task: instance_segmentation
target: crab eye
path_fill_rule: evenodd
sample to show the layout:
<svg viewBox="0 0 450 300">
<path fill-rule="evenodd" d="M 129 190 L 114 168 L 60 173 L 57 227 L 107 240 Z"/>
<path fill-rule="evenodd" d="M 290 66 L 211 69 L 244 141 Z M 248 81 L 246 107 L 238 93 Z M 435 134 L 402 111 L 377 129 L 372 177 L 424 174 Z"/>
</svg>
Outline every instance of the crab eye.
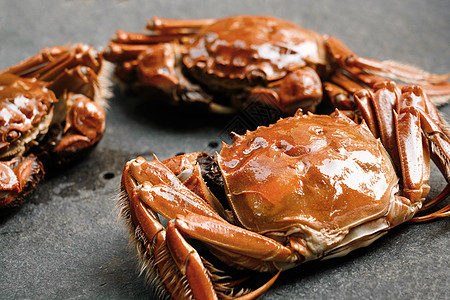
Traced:
<svg viewBox="0 0 450 300">
<path fill-rule="evenodd" d="M 21 132 L 17 130 L 13 129 L 7 133 L 7 134 L 3 136 L 3 141 L 10 143 L 13 142 L 21 137 Z"/>
</svg>

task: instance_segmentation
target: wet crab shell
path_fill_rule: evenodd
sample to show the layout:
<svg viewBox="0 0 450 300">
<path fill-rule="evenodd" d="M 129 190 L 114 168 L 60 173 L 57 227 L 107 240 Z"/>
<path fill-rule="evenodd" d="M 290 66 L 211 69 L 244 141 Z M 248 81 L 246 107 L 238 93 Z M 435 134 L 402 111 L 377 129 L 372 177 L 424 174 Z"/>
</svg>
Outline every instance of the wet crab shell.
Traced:
<svg viewBox="0 0 450 300">
<path fill-rule="evenodd" d="M 11 74 L 4 74 L 0 76 L 0 134 L 1 138 L 0 145 L 0 158 L 5 159 L 15 156 L 20 156 L 32 145 L 33 145 L 38 137 L 46 133 L 52 120 L 54 103 L 58 102 L 52 90 L 47 89 L 45 84 L 35 79 L 22 78 Z"/>
<path fill-rule="evenodd" d="M 252 16 L 236 16 L 221 19 L 206 27 L 198 33 L 183 58 L 183 62 L 193 76 L 211 89 L 223 88 L 228 89 L 244 88 L 258 83 L 275 81 L 285 76 L 288 71 L 303 67 L 307 65 L 326 65 L 326 52 L 322 36 L 316 32 L 308 30 L 291 22 L 272 17 Z"/>
<path fill-rule="evenodd" d="M 294 117 L 284 119 L 268 127 L 261 127 L 243 136 L 239 136 L 231 146 L 224 145 L 218 159 L 223 177 L 228 200 L 238 222 L 245 228 L 268 236 L 283 243 L 296 236 L 305 241 L 307 249 L 306 261 L 334 253 L 341 256 L 351 250 L 374 240 L 392 226 L 384 217 L 388 214 L 395 200 L 394 194 L 398 191 L 398 178 L 390 158 L 380 141 L 375 139 L 364 124 L 358 125 L 340 114 L 333 117 L 298 114 Z M 411 207 L 411 212 L 408 217 L 411 217 L 418 207 Z M 351 245 L 354 240 L 358 245 Z"/>
</svg>

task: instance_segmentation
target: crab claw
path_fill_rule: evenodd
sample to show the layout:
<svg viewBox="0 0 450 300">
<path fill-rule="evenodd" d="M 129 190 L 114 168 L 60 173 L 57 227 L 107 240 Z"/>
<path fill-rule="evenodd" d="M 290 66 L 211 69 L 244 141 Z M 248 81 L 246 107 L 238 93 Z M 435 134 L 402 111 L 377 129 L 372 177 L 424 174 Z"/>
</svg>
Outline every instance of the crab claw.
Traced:
<svg viewBox="0 0 450 300">
<path fill-rule="evenodd" d="M 299 106 L 307 110 L 314 111 L 316 107 L 322 98 L 323 94 L 321 81 L 316 71 L 309 67 L 306 67 L 292 71 L 281 79 L 269 85 L 273 88 L 278 92 L 279 101 L 283 111 L 291 112 L 295 112 Z"/>
<path fill-rule="evenodd" d="M 55 148 L 55 152 L 68 151 L 73 151 L 91 146 L 101 139 L 105 130 L 105 112 L 99 104 L 82 95 L 71 95 L 67 104 L 69 108 L 66 117 L 66 121 L 63 136 Z"/>
<path fill-rule="evenodd" d="M 40 161 L 32 154 L 27 157 L 18 156 L 9 161 L 4 162 L 0 162 L 0 208 L 9 207 L 15 207 L 20 205 L 26 197 L 26 196 L 32 192 L 44 175 L 43 167 Z"/>
</svg>

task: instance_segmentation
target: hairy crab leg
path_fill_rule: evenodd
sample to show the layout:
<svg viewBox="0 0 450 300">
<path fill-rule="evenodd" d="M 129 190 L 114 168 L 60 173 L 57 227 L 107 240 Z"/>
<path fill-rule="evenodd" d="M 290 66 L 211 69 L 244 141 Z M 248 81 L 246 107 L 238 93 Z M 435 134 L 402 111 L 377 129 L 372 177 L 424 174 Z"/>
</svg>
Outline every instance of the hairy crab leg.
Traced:
<svg viewBox="0 0 450 300">
<path fill-rule="evenodd" d="M 106 106 L 105 98 L 107 91 L 100 91 L 99 85 L 99 78 L 103 62 L 103 57 L 93 47 L 80 43 L 72 46 L 57 46 L 49 48 L 45 48 L 35 55 L 9 68 L 0 71 L 0 74 L 11 73 L 22 77 L 26 77 L 30 78 L 34 77 L 41 81 L 49 82 L 47 87 L 51 89 L 58 98 L 66 91 L 81 93 L 97 102 L 102 106 Z"/>
<path fill-rule="evenodd" d="M 69 151 L 88 147 L 98 142 L 104 134 L 105 128 L 105 122 L 106 116 L 104 111 L 100 105 L 88 98 L 82 95 L 69 94 L 68 98 L 66 101 L 68 109 L 66 116 L 65 126 L 63 131 L 63 135 L 57 144 L 56 143 L 55 151 Z"/>
<path fill-rule="evenodd" d="M 367 88 L 367 87 L 349 78 L 340 72 L 336 72 L 330 79 L 330 80 L 323 83 L 324 89 L 328 94 L 331 101 L 334 107 L 340 110 L 354 110 L 356 103 L 355 105 L 354 93 Z"/>
<path fill-rule="evenodd" d="M 192 293 L 195 299 L 218 299 L 217 295 L 209 278 L 203 275 L 209 272 L 204 266 L 201 258 L 198 253 L 185 239 L 183 235 L 184 231 L 179 226 L 180 218 L 176 218 L 168 223 L 166 237 L 167 235 L 167 246 L 179 269 L 186 278 L 192 290 Z M 270 280 L 255 290 L 238 296 L 233 297 L 233 299 L 240 300 L 248 300 L 257 298 L 266 292 L 273 284 L 281 272 L 280 269 Z"/>
<path fill-rule="evenodd" d="M 206 243 L 218 244 L 222 247 L 229 248 L 234 246 L 234 251 L 246 244 L 247 239 L 252 239 L 252 244 L 257 243 L 262 247 L 256 247 L 255 253 L 260 256 L 269 252 L 271 259 L 278 258 L 278 254 L 283 257 L 282 262 L 285 262 L 285 258 L 281 252 L 279 247 L 283 247 L 293 256 L 291 250 L 277 243 L 270 239 L 252 232 L 247 232 L 254 235 L 244 237 L 245 241 L 241 241 L 239 234 L 242 234 L 241 228 L 236 227 L 236 232 L 231 232 L 235 238 L 231 239 L 229 237 L 230 230 L 229 224 L 205 217 L 192 214 L 185 217 L 181 215 L 168 223 L 167 234 L 168 240 L 173 241 L 168 243 L 169 248 L 174 257 L 178 257 L 178 267 L 185 270 L 186 274 L 188 273 L 187 264 L 191 265 L 191 258 L 193 254 L 198 255 L 195 249 L 186 242 L 185 236 L 193 237 Z M 232 298 L 243 300 L 257 298 L 266 292 L 273 284 L 281 272 L 280 269 L 269 281 L 257 289 L 244 295 Z M 194 265 L 190 268 L 198 268 L 187 277 L 191 286 L 199 286 L 198 279 L 195 275 L 203 270 L 203 265 Z M 193 287 L 192 290 L 197 299 L 214 299 L 218 296 L 208 297 L 204 297 L 205 290 L 198 291 L 195 287 L 196 292 Z M 203 235 L 204 233 L 216 236 L 214 238 L 208 238 Z M 194 261 L 201 262 L 200 257 L 195 257 Z M 259 241 L 258 236 L 266 240 Z M 270 253 L 276 249 L 277 253 Z M 243 251 L 245 256 L 248 251 Z M 232 239 L 233 243 L 227 243 Z M 208 223 L 201 223 L 206 220 Z M 222 232 L 220 227 L 224 227 Z M 195 294 L 200 294 L 198 298 Z M 269 244 L 273 247 L 268 248 Z M 234 233 L 238 234 L 236 237 Z"/>
<path fill-rule="evenodd" d="M 237 231 L 242 229 L 229 224 L 218 215 L 201 199 L 183 185 L 169 168 L 155 158 L 152 162 L 148 162 L 141 157 L 126 164 L 122 184 L 127 193 L 130 202 L 129 207 L 131 217 L 135 226 L 142 223 L 144 233 L 150 241 L 156 233 L 162 231 L 156 213 L 160 214 L 170 220 L 167 229 L 167 246 L 181 273 L 185 275 L 194 295 L 214 291 L 214 287 L 211 291 L 208 287 L 212 285 L 209 273 L 205 269 L 202 261 L 195 250 L 182 237 L 178 227 L 178 221 L 181 215 L 190 215 L 200 218 L 207 218 L 209 223 L 213 222 L 213 227 L 229 227 Z M 264 257 L 284 262 L 293 259 L 292 251 L 271 239 L 252 232 L 246 232 L 242 238 L 259 238 L 259 247 L 250 253 L 258 259 L 265 254 Z M 241 248 L 241 252 L 247 253 L 248 251 L 242 242 L 236 241 L 234 245 Z M 259 290 L 258 295 L 268 289 L 271 284 L 265 284 Z M 172 166 L 176 166 L 177 162 L 169 162 Z M 149 225 L 149 234 L 145 231 Z M 269 251 L 267 245 L 272 245 Z M 165 276 L 164 272 L 161 277 Z M 264 250 L 264 254 L 260 253 Z"/>
<path fill-rule="evenodd" d="M 127 193 L 127 198 L 129 202 L 124 204 L 122 214 L 126 216 L 130 223 L 130 231 L 143 263 L 142 271 L 147 270 L 147 278 L 159 287 L 163 284 L 174 299 L 180 299 L 189 293 L 185 288 L 185 284 L 179 284 L 183 282 L 183 276 L 173 268 L 174 261 L 167 255 L 166 238 L 166 232 L 157 215 L 138 199 L 137 195 L 133 195 L 133 191 L 137 189 L 138 186 L 136 182 L 124 176 L 122 179 L 122 187 Z"/>
<path fill-rule="evenodd" d="M 181 70 L 179 63 L 179 58 L 176 54 L 180 48 L 180 44 L 174 43 L 165 43 L 142 46 L 142 45 L 111 44 L 109 48 L 105 50 L 105 57 L 109 60 L 119 59 L 118 63 L 120 67 L 115 69 L 116 76 L 125 82 L 133 82 L 137 81 L 142 84 L 150 86 L 157 86 L 168 94 L 172 96 L 172 101 L 177 102 L 187 102 L 200 103 L 219 113 L 229 113 L 234 109 L 212 102 L 212 97 L 199 86 L 186 78 Z M 124 57 L 132 60 L 123 61 Z"/>
<path fill-rule="evenodd" d="M 115 70 L 116 75 L 124 81 L 133 81 L 136 77 L 145 84 L 150 85 L 156 85 L 161 87 L 162 89 L 175 90 L 180 82 L 177 78 L 176 69 L 176 60 L 175 53 L 179 46 L 175 43 L 166 43 L 147 45 L 130 45 L 124 44 L 122 45 L 111 43 L 105 51 L 106 58 L 111 61 L 115 61 L 121 65 L 121 68 Z"/>
<path fill-rule="evenodd" d="M 355 105 L 354 98 L 354 96 L 345 89 L 338 85 L 330 82 L 324 82 L 324 89 L 325 91 L 328 95 L 334 107 L 338 108 L 343 111 L 352 111 Z"/>
<path fill-rule="evenodd" d="M 364 90 L 359 91 L 354 94 L 356 104 L 363 120 L 365 121 L 368 126 L 374 137 L 379 138 L 380 136 L 380 132 L 376 118 L 375 112 L 372 105 L 373 97 L 373 93 L 366 89 L 362 89 Z"/>
<path fill-rule="evenodd" d="M 197 299 L 218 299 L 209 274 L 205 268 L 201 259 L 196 251 L 174 232 L 170 230 L 170 222 L 168 226 L 167 241 L 166 238 L 166 231 L 159 221 L 157 214 L 153 211 L 156 207 L 148 206 L 142 202 L 142 189 L 151 188 L 152 183 L 143 180 L 149 180 L 155 184 L 160 185 L 165 183 L 173 187 L 178 187 L 182 186 L 174 174 L 155 157 L 155 161 L 147 163 L 142 157 L 126 164 L 122 181 L 122 186 L 126 190 L 130 203 L 128 204 L 130 217 L 135 226 L 143 231 L 139 234 L 133 233 L 139 240 L 140 235 L 145 235 L 145 250 L 140 252 L 146 253 L 150 260 L 155 262 L 156 267 L 159 271 L 159 277 L 151 270 L 153 277 L 162 281 L 171 295 L 176 299 L 183 299 L 192 293 Z M 190 200 L 199 201 L 198 205 L 204 206 L 201 199 L 177 199 L 175 205 L 169 209 L 174 214 L 180 213 L 187 208 L 196 212 L 198 206 Z M 174 269 L 175 262 L 179 264 L 178 273 Z M 150 245 L 155 240 L 155 246 Z M 167 255 L 169 250 L 173 255 Z M 189 284 L 183 284 L 186 280 Z M 185 208 L 180 210 L 181 205 Z M 151 267 L 152 263 L 146 266 Z"/>
<path fill-rule="evenodd" d="M 426 184 L 429 178 L 429 157 L 425 150 L 428 150 L 422 139 L 422 132 L 420 126 L 420 114 L 415 105 L 409 105 L 413 97 L 408 94 L 402 94 L 399 104 L 395 128 L 396 132 L 404 187 L 403 192 L 407 198 L 415 202 L 420 201 L 428 194 L 429 188 Z M 425 184 L 428 188 L 424 189 Z"/>
<path fill-rule="evenodd" d="M 167 246 L 180 272 L 186 277 L 193 295 L 195 299 L 219 299 L 215 291 L 207 270 L 203 264 L 201 257 L 198 253 L 183 237 L 178 230 L 175 229 L 172 220 L 168 224 L 166 233 L 167 239 Z"/>
</svg>

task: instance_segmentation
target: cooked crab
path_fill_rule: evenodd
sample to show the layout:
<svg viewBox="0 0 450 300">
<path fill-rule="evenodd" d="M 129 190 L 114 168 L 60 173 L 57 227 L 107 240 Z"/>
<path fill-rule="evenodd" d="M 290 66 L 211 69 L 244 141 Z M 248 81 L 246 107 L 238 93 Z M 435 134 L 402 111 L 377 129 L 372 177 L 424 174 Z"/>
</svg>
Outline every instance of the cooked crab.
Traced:
<svg viewBox="0 0 450 300">
<path fill-rule="evenodd" d="M 105 129 L 105 101 L 98 77 L 102 67 L 102 56 L 90 46 L 79 44 L 72 46 L 60 46 L 43 49 L 37 54 L 11 67 L 0 72 L 0 177 L 0 208 L 18 206 L 34 188 L 43 177 L 44 173 L 43 160 L 46 165 L 63 163 L 94 146 L 101 138 Z"/>
<path fill-rule="evenodd" d="M 267 290 L 278 275 L 253 292 L 232 292 L 232 284 L 218 277 L 214 268 L 190 243 L 193 239 L 204 243 L 211 253 L 230 266 L 264 272 L 279 272 L 311 260 L 342 256 L 355 249 L 368 245 L 395 226 L 410 220 L 418 222 L 450 215 L 450 205 L 429 214 L 413 218 L 422 209 L 422 205 L 429 192 L 430 158 L 431 156 L 449 182 L 450 141 L 431 102 L 419 86 L 404 88 L 401 92 L 394 83 L 388 82 L 375 87 L 375 93 L 361 92 L 356 97 L 366 100 L 373 112 L 371 123 L 376 125 L 376 138 L 364 121 L 358 124 L 337 110 L 332 116 L 297 113 L 293 116 L 235 137 L 232 145 L 224 144 L 216 160 L 204 153 L 192 153 L 174 157 L 161 162 L 155 156 L 152 162 L 140 157 L 126 163 L 122 179 L 123 196 L 120 201 L 123 208 L 123 216 L 129 221 L 131 238 L 137 244 L 144 267 L 156 285 L 165 290 L 175 299 L 212 299 L 232 297 L 254 298 Z M 431 208 L 450 194 L 450 184 L 443 192 L 424 207 Z M 161 222 L 160 215 L 170 221 L 165 229 Z"/>
<path fill-rule="evenodd" d="M 287 21 L 267 16 L 234 16 L 220 19 L 180 20 L 152 18 L 147 25 L 150 34 L 143 34 L 118 31 L 103 54 L 106 59 L 117 63 L 116 74 L 120 80 L 132 86 L 160 88 L 176 104 L 191 103 L 202 104 L 212 111 L 224 113 L 234 112 L 252 102 L 273 106 L 283 112 L 294 113 L 298 108 L 313 111 L 322 99 L 324 90 L 328 93 L 336 108 L 343 109 L 354 109 L 352 93 L 362 88 L 373 88 L 375 83 L 385 81 L 386 77 L 410 83 L 421 84 L 432 99 L 436 101 L 444 101 L 450 99 L 450 83 L 447 82 L 449 75 L 433 75 L 415 68 L 390 61 L 379 61 L 358 57 L 336 38 L 322 35 Z"/>
</svg>

